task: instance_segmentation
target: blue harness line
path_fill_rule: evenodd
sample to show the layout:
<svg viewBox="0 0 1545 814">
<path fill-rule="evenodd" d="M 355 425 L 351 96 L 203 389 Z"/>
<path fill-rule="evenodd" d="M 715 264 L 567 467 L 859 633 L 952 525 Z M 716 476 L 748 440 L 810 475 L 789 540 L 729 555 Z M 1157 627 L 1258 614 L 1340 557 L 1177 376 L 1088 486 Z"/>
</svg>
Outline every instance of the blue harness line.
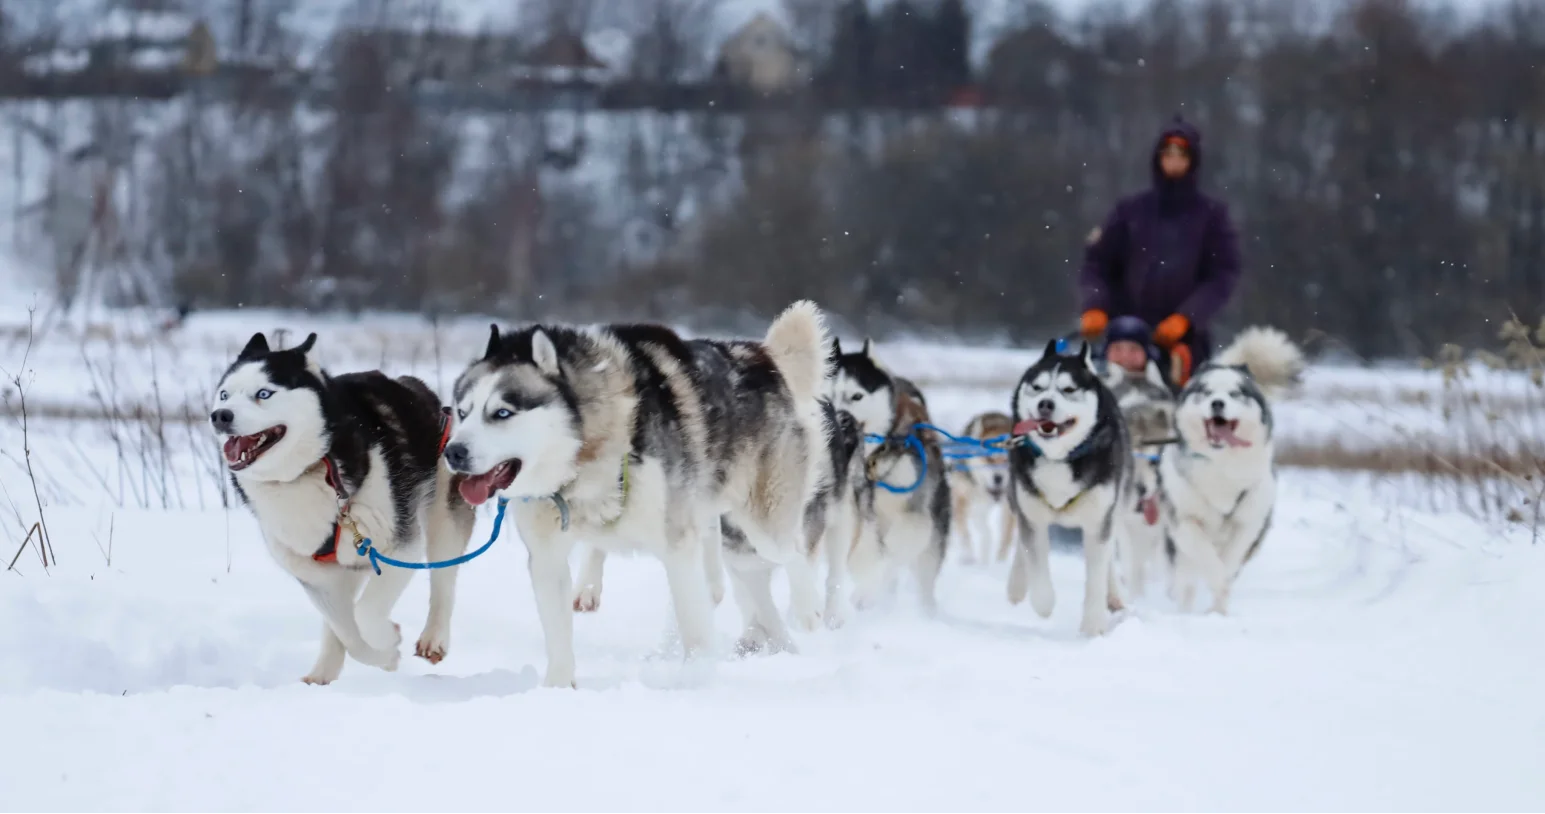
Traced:
<svg viewBox="0 0 1545 814">
<path fill-rule="evenodd" d="M 405 569 L 426 570 L 453 567 L 469 561 L 486 552 L 499 537 L 509 498 L 500 497 L 498 503 L 493 528 L 489 540 L 476 550 L 452 559 L 432 562 L 410 562 L 398 560 L 379 553 L 373 546 L 370 538 L 364 538 L 356 546 L 356 551 L 360 556 L 369 558 L 372 567 L 377 575 L 382 573 L 380 564 L 384 563 L 391 566 Z M 568 514 L 564 511 L 565 521 Z"/>
<path fill-rule="evenodd" d="M 903 442 L 915 453 L 919 462 L 920 470 L 916 480 L 908 486 L 899 487 L 871 477 L 875 485 L 893 494 L 906 494 L 915 491 L 921 487 L 927 476 L 928 466 L 927 456 L 921 441 L 916 437 L 915 432 L 902 437 Z M 870 434 L 865 436 L 865 440 L 871 443 L 885 443 L 888 439 L 884 436 Z"/>
</svg>

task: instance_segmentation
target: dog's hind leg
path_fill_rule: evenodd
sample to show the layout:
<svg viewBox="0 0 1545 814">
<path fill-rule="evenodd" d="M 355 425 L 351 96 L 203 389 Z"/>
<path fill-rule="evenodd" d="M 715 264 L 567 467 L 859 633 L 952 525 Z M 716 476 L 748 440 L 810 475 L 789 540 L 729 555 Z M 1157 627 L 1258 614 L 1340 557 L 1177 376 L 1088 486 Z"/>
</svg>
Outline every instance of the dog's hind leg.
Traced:
<svg viewBox="0 0 1545 814">
<path fill-rule="evenodd" d="M 577 612 L 595 612 L 598 608 L 602 590 L 606 553 L 603 549 L 585 544 L 581 544 L 582 556 L 582 565 L 573 602 L 573 610 Z"/>
<path fill-rule="evenodd" d="M 822 543 L 828 568 L 825 585 L 825 621 L 828 628 L 839 628 L 844 622 L 843 592 L 848 579 L 847 566 L 857 532 L 856 520 L 852 505 L 840 505 L 828 520 Z"/>
<path fill-rule="evenodd" d="M 795 628 L 807 632 L 817 629 L 821 620 L 821 613 L 817 582 L 816 558 L 829 522 L 829 512 L 822 498 L 818 497 L 808 505 L 802 530 L 803 543 L 795 554 L 785 564 L 790 588 L 790 614 Z"/>
<path fill-rule="evenodd" d="M 466 551 L 475 523 L 475 512 L 450 485 L 450 477 L 441 477 L 443 481 L 427 514 L 425 526 L 427 560 L 432 562 L 453 559 Z M 430 592 L 429 609 L 424 628 L 415 646 L 415 655 L 434 664 L 440 663 L 448 653 L 451 622 L 455 599 L 458 567 L 429 570 Z"/>
<path fill-rule="evenodd" d="M 723 601 L 726 591 L 726 582 L 721 529 L 719 523 L 719 515 L 715 515 L 712 521 L 706 524 L 707 529 L 703 538 L 703 563 L 712 604 L 715 608 Z"/>
<path fill-rule="evenodd" d="M 771 578 L 774 566 L 762 558 L 745 550 L 732 549 L 726 552 L 726 562 L 745 625 L 736 647 L 738 654 L 745 655 L 761 651 L 765 648 L 768 652 L 797 651 L 778 611 L 771 589 Z"/>
<path fill-rule="evenodd" d="M 879 535 L 878 519 L 859 520 L 855 543 L 849 559 L 849 569 L 854 587 L 852 600 L 855 607 L 861 610 L 875 606 L 886 581 L 886 554 Z"/>
</svg>

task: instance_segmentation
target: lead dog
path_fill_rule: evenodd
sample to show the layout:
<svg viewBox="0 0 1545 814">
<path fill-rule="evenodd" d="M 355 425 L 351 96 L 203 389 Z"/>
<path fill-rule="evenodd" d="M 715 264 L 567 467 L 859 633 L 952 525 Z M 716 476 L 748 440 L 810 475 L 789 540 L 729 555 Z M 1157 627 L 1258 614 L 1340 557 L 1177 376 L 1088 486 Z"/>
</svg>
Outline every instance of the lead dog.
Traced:
<svg viewBox="0 0 1545 814">
<path fill-rule="evenodd" d="M 371 372 L 329 376 L 310 356 L 317 334 L 293 349 L 272 351 L 261 333 L 254 335 L 218 383 L 210 419 L 216 433 L 223 437 L 223 457 L 238 496 L 255 514 L 270 553 L 284 570 L 296 578 L 324 618 L 321 651 L 305 682 L 325 685 L 340 676 L 346 652 L 360 661 L 391 671 L 398 667 L 401 634 L 389 616 L 414 571 L 387 567 L 377 576 L 352 544 L 355 530 L 383 554 L 400 559 L 417 552 L 425 539 L 430 560 L 450 559 L 465 550 L 474 521 L 473 511 L 451 485 L 451 476 L 439 462 L 444 426 L 438 398 L 418 379 Z M 432 571 L 430 611 L 415 653 L 436 664 L 447 654 L 456 575 L 455 567 Z"/>
<path fill-rule="evenodd" d="M 1029 593 L 1033 608 L 1044 618 L 1054 610 L 1055 595 L 1049 572 L 1049 531 L 1052 524 L 1081 530 L 1086 575 L 1081 632 L 1089 636 L 1103 635 L 1109 627 L 1110 612 L 1122 607 L 1113 561 L 1120 507 L 1131 494 L 1131 453 L 1125 424 L 1115 398 L 1090 366 L 1088 345 L 1078 354 L 1060 354 L 1054 339 L 1037 362 L 1024 372 L 1013 396 L 1014 434 L 1025 439 L 1009 451 L 1012 480 L 1010 500 L 1019 522 L 1020 545 L 1016 548 L 1008 586 L 1009 602 L 1017 605 Z"/>
<path fill-rule="evenodd" d="M 547 649 L 546 686 L 574 686 L 573 587 L 568 559 L 576 538 L 609 551 L 643 549 L 663 560 L 684 651 L 690 656 L 710 645 L 712 604 L 703 557 L 716 555 L 721 544 L 721 515 L 743 532 L 751 549 L 763 560 L 783 564 L 796 554 L 806 504 L 822 484 L 826 438 L 817 397 L 826 389 L 826 332 L 819 308 L 802 300 L 773 322 L 763 342 L 687 340 L 660 326 L 616 325 L 580 329 L 542 324 L 504 335 L 494 326 L 484 355 L 460 376 L 454 390 L 459 423 L 444 456 L 452 470 L 465 475 L 460 492 L 474 506 L 501 494 L 517 500 L 509 505 L 529 553 L 529 570 Z M 763 613 L 760 575 L 730 565 L 737 600 L 750 615 Z"/>
</svg>

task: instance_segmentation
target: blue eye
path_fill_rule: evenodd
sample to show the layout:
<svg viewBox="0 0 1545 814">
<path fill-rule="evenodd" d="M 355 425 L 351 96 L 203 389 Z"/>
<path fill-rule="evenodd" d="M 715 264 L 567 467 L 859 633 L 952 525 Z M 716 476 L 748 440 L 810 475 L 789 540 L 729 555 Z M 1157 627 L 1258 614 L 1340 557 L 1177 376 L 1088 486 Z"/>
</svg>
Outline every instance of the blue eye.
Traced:
<svg viewBox="0 0 1545 814">
<path fill-rule="evenodd" d="M 508 419 L 514 416 L 513 412 L 508 409 L 501 409 L 494 414 L 495 419 Z"/>
<path fill-rule="evenodd" d="M 229 396 L 228 391 L 221 390 L 218 397 L 220 401 L 224 401 L 228 400 Z"/>
<path fill-rule="evenodd" d="M 274 395 L 273 391 L 266 389 L 261 389 L 255 394 L 257 399 L 261 400 L 265 400 Z"/>
<path fill-rule="evenodd" d="M 457 409 L 457 415 L 459 420 L 465 420 L 468 414 L 468 412 L 464 409 Z"/>
</svg>

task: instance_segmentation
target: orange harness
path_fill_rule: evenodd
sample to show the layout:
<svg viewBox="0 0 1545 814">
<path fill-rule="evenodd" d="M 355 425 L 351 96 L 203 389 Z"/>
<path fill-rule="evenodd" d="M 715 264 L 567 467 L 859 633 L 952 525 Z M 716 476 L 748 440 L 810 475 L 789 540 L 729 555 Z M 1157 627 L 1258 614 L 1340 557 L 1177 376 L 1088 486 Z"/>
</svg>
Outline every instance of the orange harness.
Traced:
<svg viewBox="0 0 1545 814">
<path fill-rule="evenodd" d="M 329 454 L 323 457 L 324 477 L 327 484 L 334 489 L 338 497 L 341 517 L 347 509 L 350 498 L 338 473 L 337 465 Z M 321 563 L 337 563 L 337 553 L 343 530 L 343 525 L 335 520 L 330 538 L 312 556 L 313 561 Z M 442 407 L 440 419 L 441 431 L 437 449 L 436 458 L 443 454 L 451 435 L 452 427 L 450 407 Z"/>
</svg>

